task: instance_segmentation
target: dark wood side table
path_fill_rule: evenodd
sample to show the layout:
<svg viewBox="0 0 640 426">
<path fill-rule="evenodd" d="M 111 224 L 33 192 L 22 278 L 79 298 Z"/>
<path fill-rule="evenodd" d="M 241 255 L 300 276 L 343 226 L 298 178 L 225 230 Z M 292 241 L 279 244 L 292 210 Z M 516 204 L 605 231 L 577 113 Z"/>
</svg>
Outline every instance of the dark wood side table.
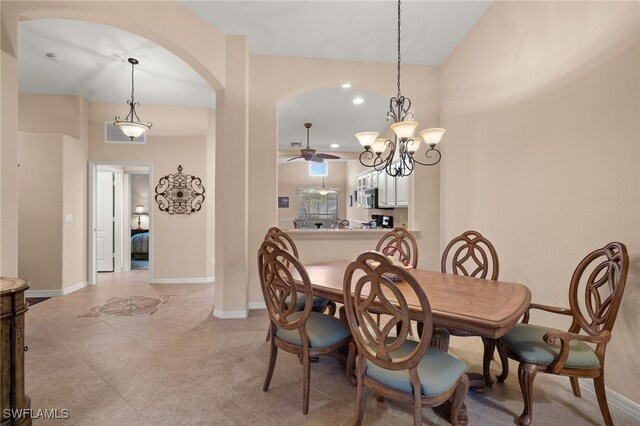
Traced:
<svg viewBox="0 0 640 426">
<path fill-rule="evenodd" d="M 9 278 L 1 277 L 0 282 L 0 336 L 1 350 L 0 365 L 1 373 L 0 410 L 1 426 L 13 425 L 31 425 L 32 421 L 29 412 L 31 402 L 24 390 L 24 340 L 25 314 L 28 309 L 28 305 L 25 301 L 24 292 L 30 287 L 26 281 L 18 278 Z M 14 417 L 5 417 L 5 409 L 15 410 L 18 415 Z"/>
</svg>

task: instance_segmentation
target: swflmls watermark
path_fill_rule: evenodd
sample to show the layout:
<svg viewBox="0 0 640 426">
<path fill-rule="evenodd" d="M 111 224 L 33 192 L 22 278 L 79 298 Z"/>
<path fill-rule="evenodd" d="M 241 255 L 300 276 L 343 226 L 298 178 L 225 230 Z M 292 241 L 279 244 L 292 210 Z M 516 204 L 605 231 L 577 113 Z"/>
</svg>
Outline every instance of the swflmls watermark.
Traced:
<svg viewBox="0 0 640 426">
<path fill-rule="evenodd" d="M 69 409 L 2 409 L 2 419 L 19 419 L 28 417 L 32 419 L 69 419 Z"/>
</svg>

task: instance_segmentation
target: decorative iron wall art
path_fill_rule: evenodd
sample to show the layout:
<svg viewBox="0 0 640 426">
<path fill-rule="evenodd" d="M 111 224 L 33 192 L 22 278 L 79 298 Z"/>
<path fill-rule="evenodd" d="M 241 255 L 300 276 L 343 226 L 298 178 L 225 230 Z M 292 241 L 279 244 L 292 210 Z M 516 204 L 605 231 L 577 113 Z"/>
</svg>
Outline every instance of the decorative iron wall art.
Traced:
<svg viewBox="0 0 640 426">
<path fill-rule="evenodd" d="M 160 210 L 168 212 L 170 214 L 189 214 L 199 211 L 202 207 L 205 197 L 204 195 L 205 191 L 201 178 L 191 175 L 182 173 L 183 168 L 180 164 L 178 167 L 178 173 L 168 175 L 161 177 L 158 184 L 155 189 L 155 199 Z"/>
</svg>

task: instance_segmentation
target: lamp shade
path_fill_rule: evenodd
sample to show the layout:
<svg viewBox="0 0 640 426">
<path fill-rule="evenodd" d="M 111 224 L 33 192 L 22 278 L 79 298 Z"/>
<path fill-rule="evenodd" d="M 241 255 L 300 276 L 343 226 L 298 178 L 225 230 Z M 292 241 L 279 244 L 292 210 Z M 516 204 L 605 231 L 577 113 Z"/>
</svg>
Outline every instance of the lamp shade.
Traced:
<svg viewBox="0 0 640 426">
<path fill-rule="evenodd" d="M 355 135 L 358 140 L 363 147 L 367 148 L 372 146 L 376 138 L 378 137 L 379 133 L 377 132 L 362 132 Z"/>
<path fill-rule="evenodd" d="M 443 128 L 430 128 L 419 132 L 419 133 L 428 145 L 432 146 L 432 147 L 439 143 L 443 135 L 447 131 Z"/>
<path fill-rule="evenodd" d="M 140 123 L 131 122 L 127 121 L 114 122 L 114 125 L 118 127 L 125 135 L 131 138 L 135 138 L 140 136 L 150 128 L 150 127 Z"/>
<path fill-rule="evenodd" d="M 141 204 L 137 205 L 135 209 L 134 214 L 138 215 L 145 214 L 147 213 L 145 207 L 144 209 L 144 205 L 139 205 Z"/>
<path fill-rule="evenodd" d="M 406 150 L 410 153 L 412 154 L 416 152 L 420 146 L 422 139 L 418 138 L 411 138 L 410 140 L 406 141 Z"/>
<path fill-rule="evenodd" d="M 418 123 L 414 121 L 402 121 L 389 125 L 395 133 L 399 139 L 407 139 L 412 137 L 414 131 L 418 125 Z"/>
<path fill-rule="evenodd" d="M 380 154 L 384 152 L 386 150 L 387 146 L 386 139 L 380 138 L 378 138 L 373 142 L 372 149 L 376 154 Z"/>
</svg>

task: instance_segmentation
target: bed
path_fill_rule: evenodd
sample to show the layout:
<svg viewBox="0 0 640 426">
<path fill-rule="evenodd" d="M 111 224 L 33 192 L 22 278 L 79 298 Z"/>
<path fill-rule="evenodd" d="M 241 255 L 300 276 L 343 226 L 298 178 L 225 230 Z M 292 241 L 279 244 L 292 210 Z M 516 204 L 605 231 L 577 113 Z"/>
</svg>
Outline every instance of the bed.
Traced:
<svg viewBox="0 0 640 426">
<path fill-rule="evenodd" d="M 149 232 L 144 232 L 142 233 L 137 233 L 131 236 L 131 258 L 137 260 L 148 260 L 149 248 L 149 243 L 148 245 L 149 237 Z"/>
</svg>

